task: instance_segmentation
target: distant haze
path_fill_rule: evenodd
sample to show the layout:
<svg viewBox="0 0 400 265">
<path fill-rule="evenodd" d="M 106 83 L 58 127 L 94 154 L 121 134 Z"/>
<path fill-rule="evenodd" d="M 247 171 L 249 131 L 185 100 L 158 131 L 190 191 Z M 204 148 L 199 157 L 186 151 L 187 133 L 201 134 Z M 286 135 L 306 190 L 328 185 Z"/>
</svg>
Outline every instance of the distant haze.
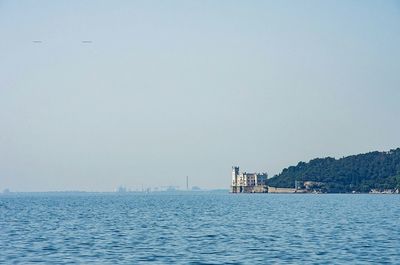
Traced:
<svg viewBox="0 0 400 265">
<path fill-rule="evenodd" d="M 400 146 L 400 5 L 398 1 L 342 1 L 39 1 L 0 1 L 0 190 L 23 191 L 68 190 L 109 191 L 121 185 L 131 188 L 174 185 L 184 188 L 189 175 L 189 185 L 211 188 L 229 188 L 231 165 L 239 165 L 244 171 L 266 171 L 272 176 L 288 166 L 317 157 L 333 156 L 337 157 L 377 150 L 387 150 Z"/>
</svg>

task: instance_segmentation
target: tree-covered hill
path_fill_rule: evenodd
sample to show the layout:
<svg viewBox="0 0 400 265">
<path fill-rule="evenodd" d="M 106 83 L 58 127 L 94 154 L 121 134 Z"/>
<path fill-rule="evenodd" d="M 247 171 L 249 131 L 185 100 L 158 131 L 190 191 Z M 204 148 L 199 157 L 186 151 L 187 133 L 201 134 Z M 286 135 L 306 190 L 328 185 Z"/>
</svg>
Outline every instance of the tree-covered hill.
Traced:
<svg viewBox="0 0 400 265">
<path fill-rule="evenodd" d="M 329 157 L 313 159 L 307 163 L 303 162 L 299 162 L 297 166 L 293 166 L 284 169 L 280 174 L 276 175 L 268 181 L 268 186 L 279 187 L 294 187 L 296 181 L 313 181 L 325 183 L 324 188 L 326 192 L 350 192 L 354 191 L 361 192 L 367 192 L 373 189 L 393 189 L 400 188 L 400 148 L 386 152 L 379 152 L 377 151 L 364 154 L 354 155 L 338 159 Z"/>
</svg>

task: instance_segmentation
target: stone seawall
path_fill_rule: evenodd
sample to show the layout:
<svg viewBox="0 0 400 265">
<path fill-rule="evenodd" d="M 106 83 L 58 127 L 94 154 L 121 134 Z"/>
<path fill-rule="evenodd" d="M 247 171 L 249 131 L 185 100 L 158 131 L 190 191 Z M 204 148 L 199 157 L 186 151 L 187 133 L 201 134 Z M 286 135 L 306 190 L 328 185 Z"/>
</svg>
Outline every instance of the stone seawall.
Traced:
<svg viewBox="0 0 400 265">
<path fill-rule="evenodd" d="M 272 187 L 268 186 L 268 193 L 295 193 L 296 191 L 296 189 L 292 188 L 280 188 Z"/>
</svg>

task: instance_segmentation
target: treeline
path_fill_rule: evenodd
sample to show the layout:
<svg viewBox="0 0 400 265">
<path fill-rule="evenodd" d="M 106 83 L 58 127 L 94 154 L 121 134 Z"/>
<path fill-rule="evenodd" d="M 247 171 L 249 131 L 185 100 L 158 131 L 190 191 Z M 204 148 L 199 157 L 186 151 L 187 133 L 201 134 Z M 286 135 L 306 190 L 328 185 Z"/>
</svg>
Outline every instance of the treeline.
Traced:
<svg viewBox="0 0 400 265">
<path fill-rule="evenodd" d="M 386 152 L 373 152 L 345 157 L 340 159 L 336 159 L 331 157 L 313 159 L 307 163 L 303 162 L 299 162 L 297 166 L 292 166 L 283 170 L 280 174 L 276 175 L 268 181 L 268 186 L 294 188 L 295 181 L 313 181 L 325 183 L 324 187 L 324 191 L 329 192 L 368 192 L 372 189 L 384 190 L 385 189 L 396 189 L 400 188 L 400 148 Z"/>
</svg>

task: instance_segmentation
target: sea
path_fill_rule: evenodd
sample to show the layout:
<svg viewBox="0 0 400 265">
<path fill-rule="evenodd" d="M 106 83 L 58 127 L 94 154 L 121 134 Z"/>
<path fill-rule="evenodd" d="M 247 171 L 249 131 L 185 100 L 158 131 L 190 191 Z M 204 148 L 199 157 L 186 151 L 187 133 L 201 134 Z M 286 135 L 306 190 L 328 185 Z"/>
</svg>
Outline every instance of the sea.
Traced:
<svg viewBox="0 0 400 265">
<path fill-rule="evenodd" d="M 159 193 L 79 193 L 75 194 L 53 193 L 24 193 L 0 195 L 0 264 L 227 264 L 400 264 L 400 195 L 374 194 L 230 194 L 226 192 L 193 192 Z"/>
</svg>

